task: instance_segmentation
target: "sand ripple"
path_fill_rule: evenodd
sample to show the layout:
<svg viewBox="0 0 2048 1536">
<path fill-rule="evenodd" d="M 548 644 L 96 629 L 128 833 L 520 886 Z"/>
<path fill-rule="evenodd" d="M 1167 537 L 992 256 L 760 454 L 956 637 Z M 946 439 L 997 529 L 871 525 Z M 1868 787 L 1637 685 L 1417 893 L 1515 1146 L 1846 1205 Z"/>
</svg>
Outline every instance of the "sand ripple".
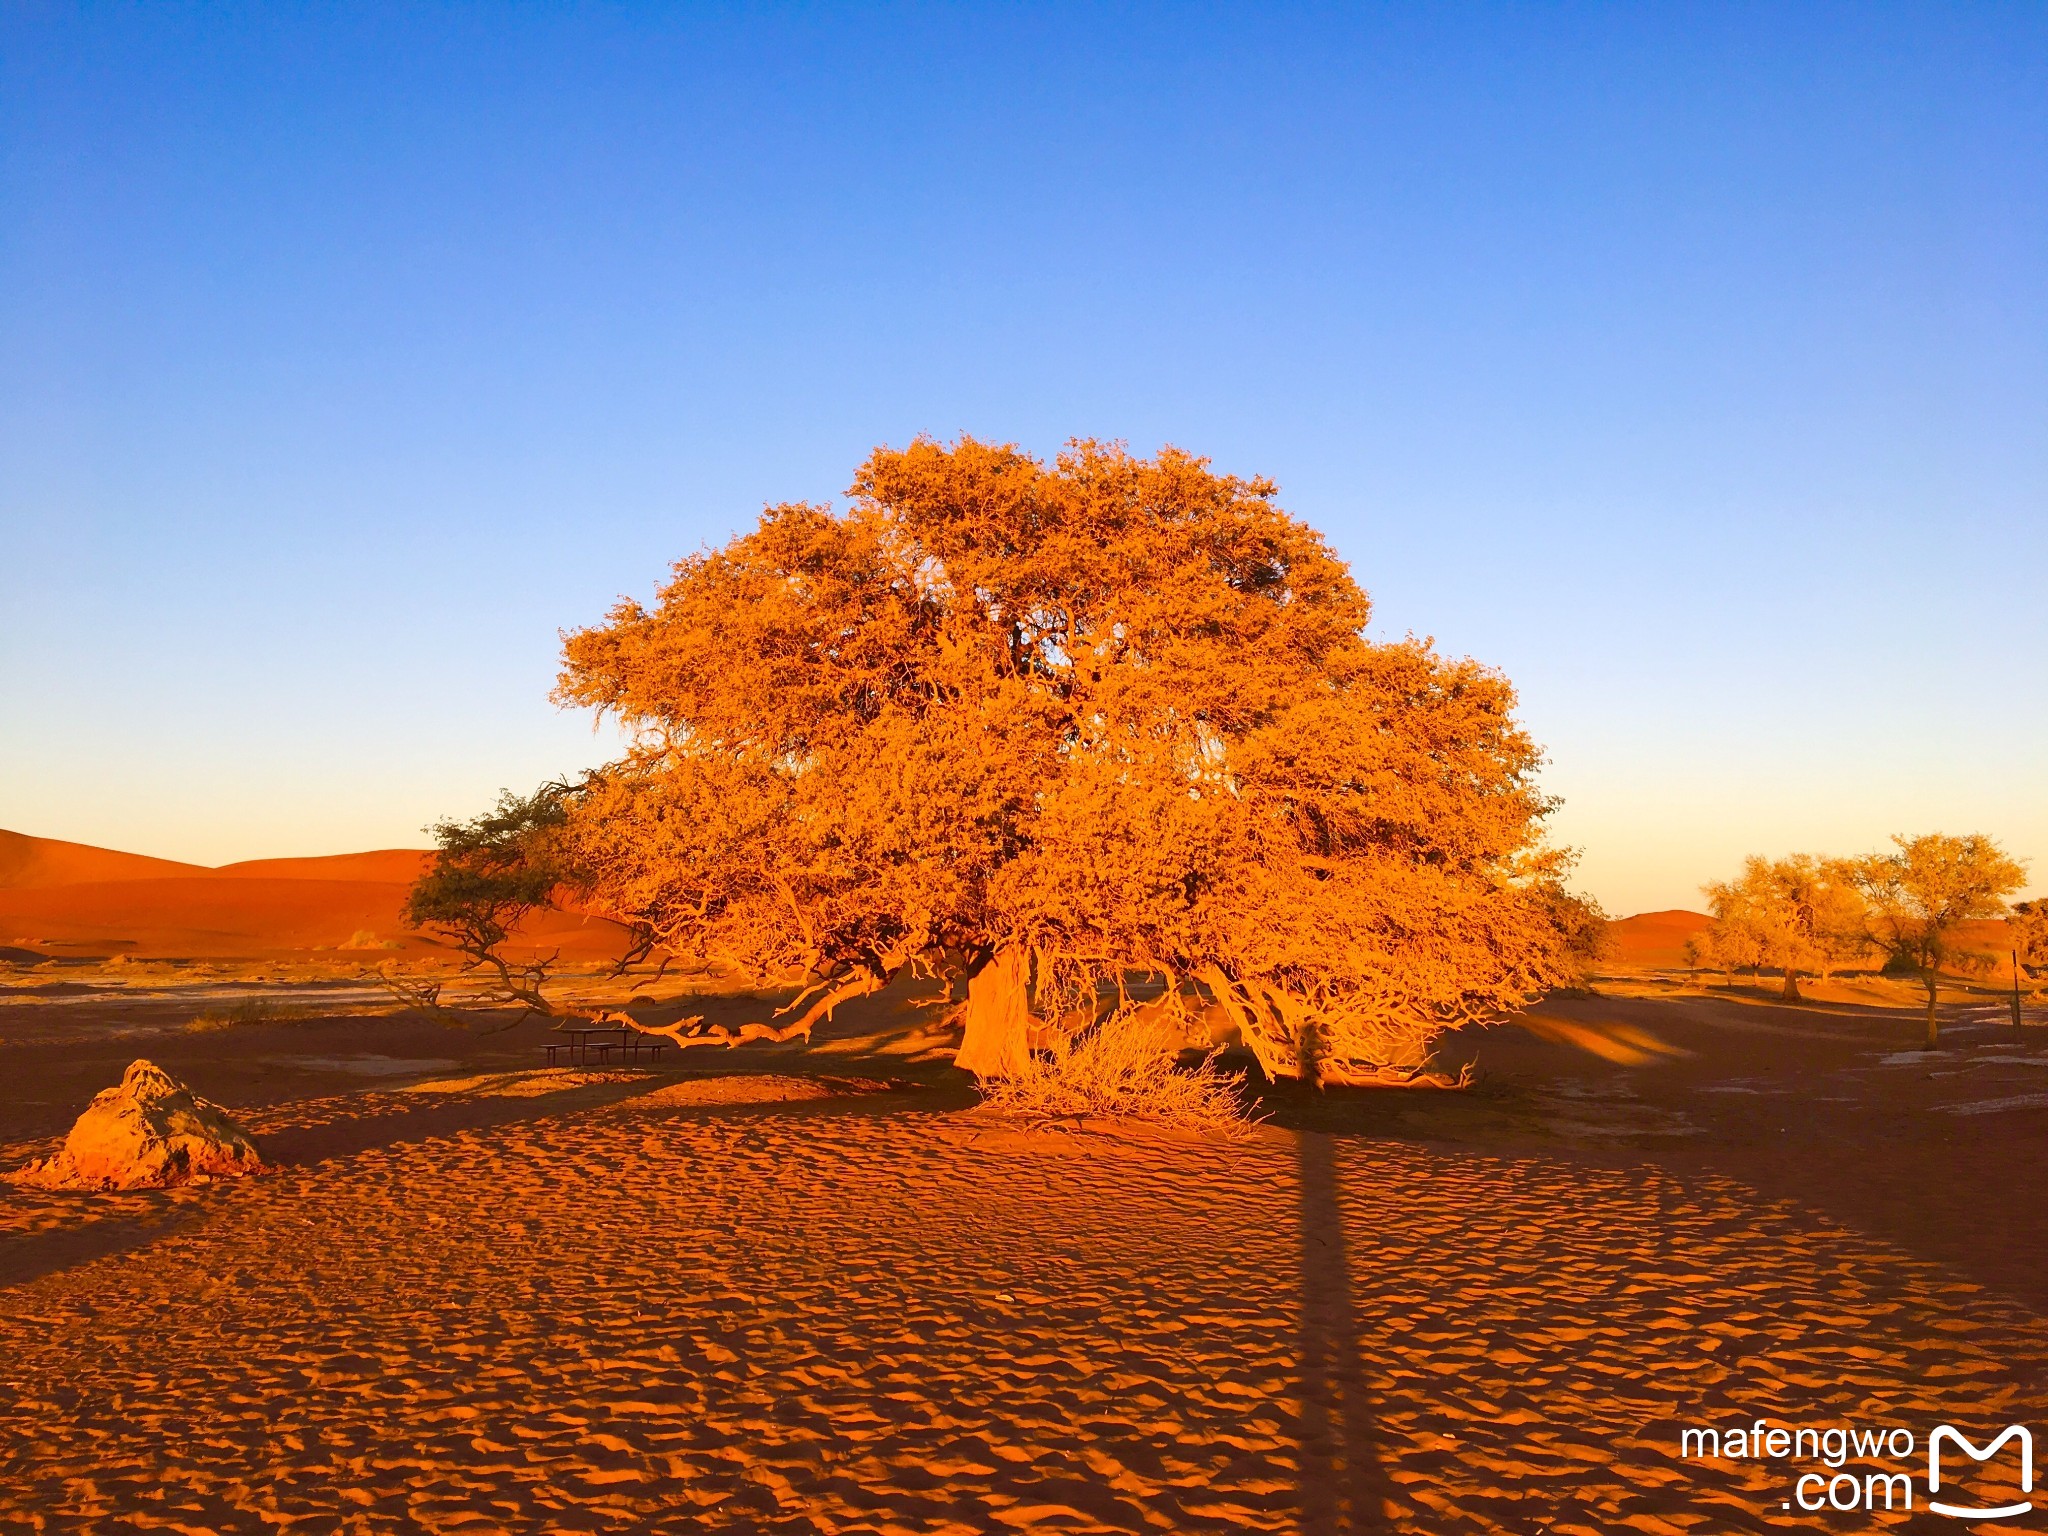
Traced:
<svg viewBox="0 0 2048 1536">
<path fill-rule="evenodd" d="M 1675 1424 L 1748 1418 L 1909 1422 L 1964 1402 L 1987 1420 L 2037 1405 L 2048 1341 L 2038 1318 L 1728 1180 L 1269 1133 L 1249 1146 L 984 1132 L 968 1117 L 774 1098 L 777 1079 L 731 1079 L 407 1142 L 204 1193 L 199 1218 L 153 1241 L 11 1289 L 0 1327 L 0 1528 L 86 1530 L 979 1532 L 997 1530 L 1156 1531 L 1668 1531 L 1772 1528 L 1778 1487 L 1675 1458 Z"/>
</svg>

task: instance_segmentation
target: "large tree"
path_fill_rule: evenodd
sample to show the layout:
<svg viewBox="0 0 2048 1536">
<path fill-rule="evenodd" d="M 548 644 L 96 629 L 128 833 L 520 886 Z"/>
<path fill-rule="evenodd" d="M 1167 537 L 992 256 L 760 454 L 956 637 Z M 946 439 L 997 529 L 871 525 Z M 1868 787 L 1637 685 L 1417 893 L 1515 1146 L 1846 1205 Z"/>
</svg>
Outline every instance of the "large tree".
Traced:
<svg viewBox="0 0 2048 1536">
<path fill-rule="evenodd" d="M 567 636 L 559 699 L 614 715 L 636 734 L 625 758 L 590 775 L 572 804 L 573 843 L 596 905 L 649 927 L 665 945 L 771 975 L 805 972 L 815 984 L 779 1025 L 747 1032 L 794 1038 L 842 1001 L 878 990 L 907 966 L 953 969 L 965 980 L 960 1063 L 987 1079 L 1016 1073 L 1032 1050 L 1130 1012 L 1137 979 L 1164 985 L 1169 1007 L 1218 1004 L 1269 1073 L 1340 1082 L 1415 1076 L 1441 1031 L 1506 1014 L 1572 974 L 1559 855 L 1544 848 L 1538 750 L 1514 719 L 1512 687 L 1497 672 L 1416 641 L 1368 642 L 1368 599 L 1319 535 L 1275 506 L 1271 482 L 1225 476 L 1173 448 L 1144 461 L 1111 444 L 1076 442 L 1050 466 L 1013 448 L 965 440 L 876 451 L 857 474 L 845 512 L 800 503 L 769 508 L 753 532 L 677 564 L 652 609 L 624 601 L 604 624 Z"/>
<path fill-rule="evenodd" d="M 1983 835 L 1951 836 L 1930 834 L 1911 838 L 1894 836 L 1895 852 L 1851 861 L 1845 868 L 1868 902 L 1867 937 L 1893 962 L 1917 972 L 1926 993 L 1926 1049 L 1939 1046 L 1937 1005 L 1940 974 L 1943 968 L 1979 968 L 1983 958 L 1958 945 L 1960 925 L 1966 921 L 2001 916 L 2006 910 L 2003 898 L 2025 885 L 2025 869 L 1991 838 Z"/>
</svg>

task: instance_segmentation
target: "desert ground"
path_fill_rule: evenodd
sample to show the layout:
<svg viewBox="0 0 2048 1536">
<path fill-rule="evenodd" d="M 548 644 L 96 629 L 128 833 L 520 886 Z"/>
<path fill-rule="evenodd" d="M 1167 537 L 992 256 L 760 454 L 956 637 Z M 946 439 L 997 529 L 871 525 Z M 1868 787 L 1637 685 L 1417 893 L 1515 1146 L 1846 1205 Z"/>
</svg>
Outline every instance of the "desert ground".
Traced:
<svg viewBox="0 0 2048 1536">
<path fill-rule="evenodd" d="M 391 880 L 92 868 L 2 894 L 0 1170 L 50 1151 L 91 1096 L 145 1056 L 233 1112 L 278 1170 L 266 1177 L 159 1192 L 92 1195 L 0 1187 L 0 1531 L 1162 1531 L 1689 1532 L 1968 1528 L 1927 1511 L 1798 1511 L 1788 1462 L 1680 1457 L 1681 1428 L 1734 1423 L 1989 1428 L 2048 1416 L 2048 1008 L 2016 1036 L 1994 991 L 1958 985 L 1946 1007 L 1949 1047 L 1927 1056 L 1912 992 L 1882 977 L 1849 977 L 1784 1006 L 1769 983 L 1690 975 L 1676 958 L 1684 915 L 1638 920 L 1595 987 L 1450 1044 L 1476 1071 L 1465 1092 L 1267 1090 L 1242 1137 L 1004 1120 L 976 1107 L 927 991 L 851 1004 L 812 1044 L 670 1053 L 657 1065 L 547 1066 L 545 1021 L 451 1029 L 400 1009 L 372 980 L 377 960 L 432 964 L 427 948 L 391 928 Z M 590 966 L 568 984 L 664 1016 L 758 1017 L 777 1000 L 697 977 L 601 981 Z M 380 890 L 300 892 L 286 939 L 254 955 L 230 892 L 290 881 Z"/>
</svg>

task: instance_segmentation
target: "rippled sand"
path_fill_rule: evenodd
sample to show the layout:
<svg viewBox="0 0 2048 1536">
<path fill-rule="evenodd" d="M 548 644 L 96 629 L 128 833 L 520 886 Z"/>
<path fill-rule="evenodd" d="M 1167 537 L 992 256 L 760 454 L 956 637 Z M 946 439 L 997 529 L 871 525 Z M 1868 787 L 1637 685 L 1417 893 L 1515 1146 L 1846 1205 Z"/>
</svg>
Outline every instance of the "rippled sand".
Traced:
<svg viewBox="0 0 2048 1536">
<path fill-rule="evenodd" d="M 1267 1130 L 1242 1146 L 1162 1137 L 1027 1133 L 869 1082 L 753 1078 L 679 1084 L 595 1080 L 465 1108 L 486 1087 L 444 1084 L 440 1112 L 523 1116 L 462 1129 L 418 1119 L 422 1095 L 362 1093 L 268 1111 L 272 1137 L 357 1131 L 364 1144 L 264 1179 L 157 1203 L 157 1236 L 0 1291 L 0 1529 L 411 1531 L 1288 1531 L 1713 1532 L 1790 1526 L 1780 1471 L 1677 1460 L 1677 1426 L 1748 1419 L 1932 1423 L 1964 1401 L 1986 1422 L 2039 1410 L 2048 1336 L 2039 1317 L 1724 1177 Z"/>
</svg>

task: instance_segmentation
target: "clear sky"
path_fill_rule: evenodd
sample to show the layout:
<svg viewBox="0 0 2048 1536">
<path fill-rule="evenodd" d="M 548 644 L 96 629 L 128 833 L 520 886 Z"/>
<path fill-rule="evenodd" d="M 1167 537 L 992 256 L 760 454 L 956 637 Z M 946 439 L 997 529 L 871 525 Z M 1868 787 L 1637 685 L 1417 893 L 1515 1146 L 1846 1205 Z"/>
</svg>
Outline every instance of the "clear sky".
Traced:
<svg viewBox="0 0 2048 1536">
<path fill-rule="evenodd" d="M 1687 904 L 1748 852 L 1872 850 L 1892 831 L 1989 831 L 2048 871 L 2048 8 L 1954 4 L 1223 7 L 52 6 L 0 9 L 0 827 L 200 861 L 420 843 L 423 823 L 607 756 L 611 742 L 548 704 L 558 633 L 652 588 L 671 559 L 740 530 L 766 502 L 837 496 L 871 445 L 966 431 L 1048 453 L 1075 434 L 1179 445 L 1281 482 L 1283 504 L 1328 533 L 1376 600 L 1376 633 L 1421 632 L 1514 678 L 1587 887 L 1616 912 Z"/>
</svg>

